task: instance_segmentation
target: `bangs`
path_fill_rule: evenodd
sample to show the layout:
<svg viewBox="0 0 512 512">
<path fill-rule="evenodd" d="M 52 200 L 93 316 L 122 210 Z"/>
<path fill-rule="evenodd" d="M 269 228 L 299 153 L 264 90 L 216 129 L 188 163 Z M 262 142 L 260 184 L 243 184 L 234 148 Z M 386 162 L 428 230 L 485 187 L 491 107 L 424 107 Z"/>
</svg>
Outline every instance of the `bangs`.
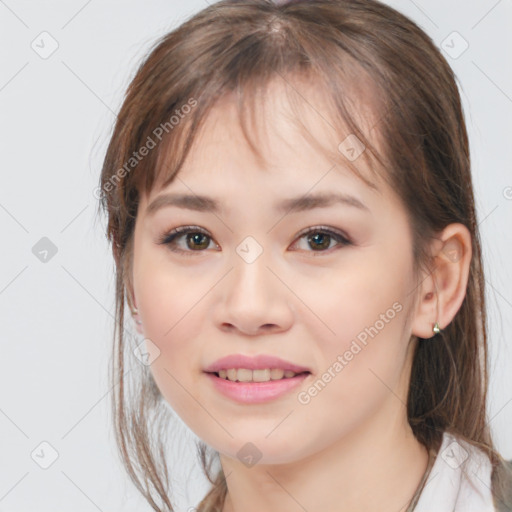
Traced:
<svg viewBox="0 0 512 512">
<path fill-rule="evenodd" d="M 221 111 L 228 101 L 237 107 L 239 126 L 244 138 L 263 170 L 271 165 L 264 153 L 262 140 L 275 115 L 273 97 L 276 85 L 285 91 L 286 104 L 291 114 L 287 119 L 304 139 L 308 143 L 335 166 L 350 170 L 372 189 L 379 190 L 375 182 L 382 178 L 388 182 L 388 172 L 383 172 L 387 166 L 378 131 L 375 128 L 377 115 L 375 111 L 378 107 L 372 104 L 360 91 L 356 93 L 353 84 L 347 84 L 341 97 L 336 97 L 335 92 L 341 88 L 338 81 L 336 91 L 329 90 L 326 81 L 321 80 L 321 74 L 315 71 L 304 72 L 300 74 L 290 73 L 286 76 L 276 74 L 264 84 L 255 77 L 247 77 L 247 83 L 238 86 L 235 90 L 223 91 L 214 91 L 207 97 L 204 91 L 193 110 L 186 116 L 163 137 L 157 152 L 155 164 L 147 169 L 140 168 L 134 175 L 134 184 L 140 192 L 149 195 L 153 189 L 161 190 L 173 181 L 183 166 L 190 151 L 200 135 L 213 108 Z M 308 122 L 312 117 L 319 120 L 323 131 L 315 133 Z M 184 105 L 196 98 L 192 97 L 180 101 Z M 363 69 L 360 78 L 364 78 Z"/>
</svg>

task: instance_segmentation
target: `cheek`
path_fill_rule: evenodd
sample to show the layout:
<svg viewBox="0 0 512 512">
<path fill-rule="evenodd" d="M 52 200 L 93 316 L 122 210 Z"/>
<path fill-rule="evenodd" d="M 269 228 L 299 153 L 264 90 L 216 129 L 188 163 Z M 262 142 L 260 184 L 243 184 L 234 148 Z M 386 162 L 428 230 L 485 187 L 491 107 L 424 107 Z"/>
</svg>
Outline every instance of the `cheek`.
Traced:
<svg viewBox="0 0 512 512">
<path fill-rule="evenodd" d="M 318 280 L 305 281 L 297 291 L 299 296 L 307 297 L 307 305 L 310 311 L 307 317 L 310 330 L 316 324 L 318 332 L 326 347 L 332 346 L 339 350 L 349 349 L 350 341 L 357 338 L 363 344 L 374 337 L 396 339 L 404 323 L 405 302 L 410 284 L 406 284 L 403 271 L 381 263 L 375 262 L 368 257 L 368 261 L 360 262 L 358 266 L 351 266 L 350 271 L 342 269 Z"/>
<path fill-rule="evenodd" d="M 171 272 L 168 266 L 146 264 L 142 258 L 140 264 L 140 271 L 136 273 L 135 288 L 144 331 L 144 337 L 150 340 L 159 349 L 159 354 L 150 367 L 156 383 L 165 399 L 180 416 L 186 417 L 193 412 L 194 405 L 188 392 L 192 392 L 200 372 L 198 348 L 194 341 L 201 338 L 201 329 L 204 324 L 205 313 L 201 299 L 207 294 L 210 287 L 205 279 L 188 278 L 185 272 Z"/>
<path fill-rule="evenodd" d="M 315 288 L 317 293 L 308 293 L 308 304 L 315 315 L 308 315 L 309 331 L 318 333 L 316 344 L 322 360 L 319 365 L 320 379 L 318 396 L 323 397 L 315 400 L 339 404 L 345 410 L 339 414 L 347 419 L 347 409 L 354 413 L 367 409 L 380 400 L 398 385 L 406 357 L 408 336 L 405 332 L 410 286 L 403 274 L 409 263 L 395 260 L 394 266 L 384 260 L 374 261 L 369 259 L 349 273 L 341 271 L 335 274 L 337 278 L 324 282 L 322 287 Z"/>
<path fill-rule="evenodd" d="M 171 264 L 164 251 L 146 250 L 142 249 L 138 258 L 134 263 L 134 284 L 145 333 L 147 337 L 154 336 L 155 342 L 162 345 L 160 350 L 165 351 L 171 346 L 173 339 L 182 340 L 194 334 L 190 330 L 201 325 L 191 320 L 201 308 L 201 303 L 211 287 L 213 280 L 203 276 L 192 268 L 182 268 Z"/>
</svg>

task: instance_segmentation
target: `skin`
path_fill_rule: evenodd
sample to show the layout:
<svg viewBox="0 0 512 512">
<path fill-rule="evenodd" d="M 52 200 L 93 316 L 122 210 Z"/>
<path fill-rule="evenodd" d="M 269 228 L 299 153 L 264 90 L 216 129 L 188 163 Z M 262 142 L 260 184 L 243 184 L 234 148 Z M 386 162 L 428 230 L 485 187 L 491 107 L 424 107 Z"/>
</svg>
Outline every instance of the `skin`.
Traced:
<svg viewBox="0 0 512 512">
<path fill-rule="evenodd" d="M 307 143 L 291 122 L 284 89 L 277 83 L 269 92 L 266 117 L 259 120 L 259 148 L 268 160 L 265 170 L 248 147 L 239 127 L 235 105 L 229 96 L 211 112 L 176 180 L 165 188 L 155 187 L 148 196 L 142 195 L 135 227 L 132 284 L 130 291 L 142 324 L 136 328 L 161 351 L 150 367 L 158 387 L 169 404 L 198 437 L 218 451 L 229 489 L 223 512 L 287 511 L 358 512 L 373 510 L 388 512 L 405 511 L 427 467 L 427 450 L 414 437 L 407 420 L 405 404 L 416 337 L 430 338 L 435 320 L 443 328 L 451 322 L 464 299 L 471 256 L 471 235 L 462 224 L 450 224 L 432 243 L 436 272 L 414 277 L 410 228 L 407 214 L 399 198 L 382 180 L 375 191 L 340 164 L 336 165 Z M 218 393 L 201 370 L 216 359 L 232 353 L 271 354 L 310 368 L 312 372 L 299 389 L 266 404 L 238 404 Z M 307 405 L 298 401 L 298 393 L 308 389 L 351 345 L 357 335 L 373 324 L 397 302 L 402 308 Z M 369 212 L 341 204 L 301 212 L 277 213 L 272 204 L 281 199 L 334 190 L 354 195 L 369 208 Z M 167 206 L 150 215 L 146 208 L 156 197 L 170 191 L 212 196 L 220 201 L 223 209 L 217 214 Z M 307 110 L 302 119 L 314 137 L 336 148 L 341 141 L 326 122 L 320 96 L 312 89 L 301 91 L 316 108 Z M 187 254 L 177 253 L 156 241 L 167 231 L 188 224 L 207 230 L 210 238 L 195 240 L 182 235 L 177 244 Z M 332 238 L 323 245 L 298 235 L 303 229 L 322 226 L 347 234 L 353 245 L 342 245 Z M 237 254 L 236 247 L 249 235 L 263 248 L 263 253 L 250 265 Z M 262 453 L 256 465 L 247 467 L 236 454 L 249 441 Z"/>
</svg>

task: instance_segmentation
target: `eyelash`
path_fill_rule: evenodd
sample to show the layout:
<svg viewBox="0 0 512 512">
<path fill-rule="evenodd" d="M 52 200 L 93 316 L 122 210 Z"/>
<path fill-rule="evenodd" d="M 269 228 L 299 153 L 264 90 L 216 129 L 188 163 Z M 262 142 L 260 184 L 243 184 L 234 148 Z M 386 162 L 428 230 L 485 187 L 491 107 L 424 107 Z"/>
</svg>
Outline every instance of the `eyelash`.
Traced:
<svg viewBox="0 0 512 512">
<path fill-rule="evenodd" d="M 206 250 L 185 250 L 179 249 L 175 246 L 177 239 L 186 234 L 195 234 L 199 233 L 205 235 L 213 241 L 213 238 L 204 230 L 196 226 L 181 226 L 163 234 L 158 239 L 157 244 L 166 245 L 174 252 L 186 255 L 187 256 L 191 256 L 195 253 L 200 253 Z M 316 226 L 299 233 L 298 238 L 299 240 L 305 236 L 311 234 L 316 234 L 320 233 L 328 235 L 336 241 L 338 245 L 325 250 L 315 251 L 313 250 L 305 252 L 312 252 L 314 256 L 318 256 L 314 253 L 330 253 L 333 248 L 353 245 L 353 242 L 345 236 L 338 232 L 323 226 Z"/>
</svg>

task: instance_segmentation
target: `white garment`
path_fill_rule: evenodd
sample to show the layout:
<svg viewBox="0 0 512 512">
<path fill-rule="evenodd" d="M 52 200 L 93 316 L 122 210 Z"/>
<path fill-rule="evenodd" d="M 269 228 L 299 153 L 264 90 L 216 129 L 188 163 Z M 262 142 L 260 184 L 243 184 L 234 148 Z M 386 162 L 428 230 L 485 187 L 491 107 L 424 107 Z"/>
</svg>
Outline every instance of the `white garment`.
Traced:
<svg viewBox="0 0 512 512">
<path fill-rule="evenodd" d="M 491 483 L 492 465 L 487 455 L 482 451 L 450 433 L 444 432 L 441 446 L 414 511 L 415 512 L 495 512 L 491 489 Z"/>
</svg>

